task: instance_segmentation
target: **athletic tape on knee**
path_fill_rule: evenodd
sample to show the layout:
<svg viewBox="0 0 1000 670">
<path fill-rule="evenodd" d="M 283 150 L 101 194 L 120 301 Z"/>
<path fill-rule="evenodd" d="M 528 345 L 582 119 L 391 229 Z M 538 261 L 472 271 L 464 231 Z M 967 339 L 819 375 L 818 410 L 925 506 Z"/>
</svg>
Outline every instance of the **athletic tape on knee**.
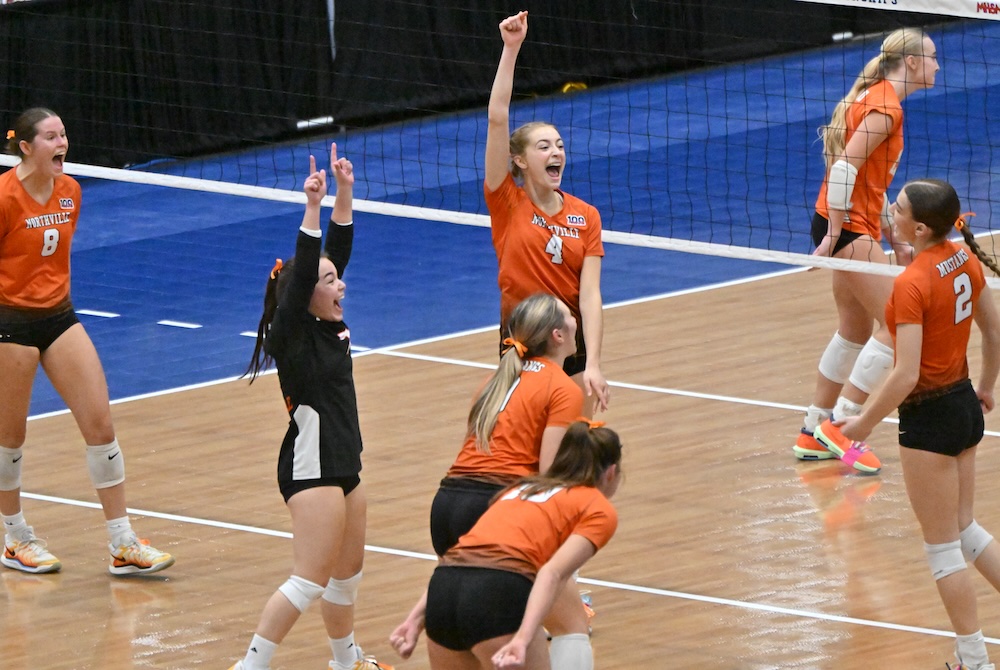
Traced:
<svg viewBox="0 0 1000 670">
<path fill-rule="evenodd" d="M 582 633 L 553 637 L 549 646 L 551 670 L 593 670 L 594 666 L 593 652 L 589 636 Z"/>
<path fill-rule="evenodd" d="M 332 604 L 344 606 L 350 606 L 354 604 L 356 600 L 359 587 L 362 577 L 362 573 L 360 570 L 356 575 L 344 580 L 330 579 L 323 593 L 323 598 Z"/>
<path fill-rule="evenodd" d="M 12 449 L 4 447 L 0 447 L 0 491 L 12 491 L 20 488 L 21 482 L 21 463 L 23 456 L 22 448 Z"/>
<path fill-rule="evenodd" d="M 966 569 L 966 562 L 962 552 L 960 539 L 952 542 L 931 545 L 924 543 L 925 550 L 934 580 L 939 580 L 952 574 Z"/>
<path fill-rule="evenodd" d="M 893 366 L 893 349 L 880 342 L 874 338 L 870 338 L 861 351 L 850 375 L 849 381 L 858 389 L 870 395 L 883 381 Z"/>
<path fill-rule="evenodd" d="M 967 528 L 961 531 L 960 538 L 962 552 L 965 558 L 969 561 L 974 562 L 994 538 L 991 534 L 987 531 L 974 520 L 973 520 Z"/>
<path fill-rule="evenodd" d="M 284 583 L 278 589 L 301 614 L 308 608 L 310 604 L 321 596 L 323 592 L 323 587 L 300 577 L 293 575 Z"/>
<path fill-rule="evenodd" d="M 124 457 L 116 438 L 110 443 L 105 445 L 87 446 L 87 461 L 89 474 L 95 488 L 100 489 L 112 487 L 123 482 L 125 478 Z"/>
<path fill-rule="evenodd" d="M 819 372 L 829 380 L 838 384 L 842 384 L 846 381 L 854 366 L 864 346 L 847 340 L 837 332 L 833 336 L 822 356 L 819 363 Z"/>
</svg>

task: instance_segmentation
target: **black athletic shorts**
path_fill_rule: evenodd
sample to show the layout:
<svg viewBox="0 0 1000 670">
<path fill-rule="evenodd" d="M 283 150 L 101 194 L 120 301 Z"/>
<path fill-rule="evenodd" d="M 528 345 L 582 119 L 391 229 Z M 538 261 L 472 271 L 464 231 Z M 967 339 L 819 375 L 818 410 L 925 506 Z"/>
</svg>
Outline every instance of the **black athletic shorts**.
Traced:
<svg viewBox="0 0 1000 670">
<path fill-rule="evenodd" d="M 951 456 L 957 456 L 966 450 L 979 444 L 984 434 L 984 419 L 981 405 L 970 380 L 964 380 L 955 385 L 921 394 L 904 402 L 899 408 L 899 442 L 901 446 Z"/>
<path fill-rule="evenodd" d="M 67 303 L 65 307 L 56 312 L 44 311 L 39 315 L 30 312 L 11 309 L 0 309 L 0 343 L 10 343 L 37 348 L 40 352 L 44 352 L 65 332 L 79 321 L 71 304 Z"/>
<path fill-rule="evenodd" d="M 425 623 L 427 636 L 438 644 L 455 651 L 466 651 L 482 641 L 516 633 L 521 624 L 533 582 L 526 576 L 508 571 L 479 567 L 440 566 L 435 569 L 428 587 Z"/>
<path fill-rule="evenodd" d="M 430 526 L 432 543 L 436 554 L 442 556 L 458 542 L 459 538 L 472 528 L 489 506 L 495 495 L 506 487 L 464 478 L 451 477 L 443 479 L 432 503 L 430 515 Z"/>
<path fill-rule="evenodd" d="M 351 477 L 329 477 L 303 480 L 285 481 L 279 480 L 279 489 L 286 503 L 296 493 L 312 488 L 330 486 L 342 488 L 346 498 L 360 483 L 360 476 L 356 475 Z"/>
<path fill-rule="evenodd" d="M 582 324 L 578 319 L 578 326 L 576 336 L 576 343 L 577 349 L 575 353 L 567 357 L 563 362 L 563 369 L 566 374 L 571 377 L 585 370 L 587 361 L 585 341 L 584 341 Z M 501 356 L 507 347 L 503 344 L 503 340 L 507 338 L 505 326 L 501 325 L 500 332 L 500 343 L 499 350 Z"/>
<path fill-rule="evenodd" d="M 827 234 L 829 221 L 817 212 L 812 219 L 811 230 L 812 239 L 815 247 L 819 247 Z M 843 229 L 835 245 L 831 255 L 834 255 L 844 248 L 849 244 L 863 235 L 849 230 Z"/>
</svg>

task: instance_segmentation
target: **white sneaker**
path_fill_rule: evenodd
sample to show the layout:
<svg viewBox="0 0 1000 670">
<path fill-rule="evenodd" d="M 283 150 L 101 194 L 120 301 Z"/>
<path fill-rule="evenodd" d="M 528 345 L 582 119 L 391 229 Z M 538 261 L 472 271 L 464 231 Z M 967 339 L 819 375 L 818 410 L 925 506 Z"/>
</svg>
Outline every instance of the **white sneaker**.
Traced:
<svg viewBox="0 0 1000 670">
<path fill-rule="evenodd" d="M 114 575 L 146 574 L 160 571 L 173 565 L 175 559 L 169 554 L 158 550 L 151 546 L 147 540 L 140 540 L 133 535 L 131 542 L 116 547 L 109 545 L 111 556 L 111 564 L 108 571 Z"/>
<path fill-rule="evenodd" d="M 373 656 L 369 656 L 356 660 L 352 664 L 348 665 L 341 664 L 331 660 L 328 666 L 330 670 L 394 670 L 393 666 L 378 662 Z"/>
<path fill-rule="evenodd" d="M 34 536 L 32 528 L 28 527 L 22 538 L 18 539 L 8 535 L 5 538 L 3 554 L 0 558 L 0 562 L 4 566 L 12 569 L 34 574 L 55 572 L 61 569 L 61 562 L 46 549 L 46 543 Z"/>
</svg>

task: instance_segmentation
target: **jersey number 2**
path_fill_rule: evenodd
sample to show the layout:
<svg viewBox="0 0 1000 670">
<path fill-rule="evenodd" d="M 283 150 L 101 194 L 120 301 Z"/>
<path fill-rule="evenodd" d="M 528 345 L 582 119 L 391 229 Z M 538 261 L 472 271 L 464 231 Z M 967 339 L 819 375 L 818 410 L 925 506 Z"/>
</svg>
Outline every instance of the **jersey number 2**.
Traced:
<svg viewBox="0 0 1000 670">
<path fill-rule="evenodd" d="M 954 278 L 953 286 L 956 297 L 955 318 L 956 325 L 972 315 L 972 304 L 973 294 L 971 281 L 967 273 L 964 272 Z"/>
<path fill-rule="evenodd" d="M 41 257 L 47 257 L 53 255 L 57 250 L 59 239 L 59 230 L 56 228 L 46 228 L 43 233 L 43 245 L 41 251 Z"/>
</svg>

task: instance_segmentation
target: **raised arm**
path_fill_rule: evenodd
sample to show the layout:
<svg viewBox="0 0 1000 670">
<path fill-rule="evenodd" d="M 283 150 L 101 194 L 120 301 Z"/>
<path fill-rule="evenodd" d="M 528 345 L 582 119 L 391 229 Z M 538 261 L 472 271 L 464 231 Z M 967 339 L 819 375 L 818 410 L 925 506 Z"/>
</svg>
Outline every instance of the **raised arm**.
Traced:
<svg viewBox="0 0 1000 670">
<path fill-rule="evenodd" d="M 332 143 L 330 155 L 330 169 L 337 186 L 335 205 L 331 217 L 331 224 L 327 232 L 325 247 L 326 253 L 337 269 L 339 275 L 342 280 L 352 252 L 353 242 L 353 187 L 355 179 L 352 163 L 346 158 L 337 156 L 337 144 Z"/>
<path fill-rule="evenodd" d="M 301 226 L 304 230 L 315 231 L 320 231 L 320 216 L 321 202 L 327 193 L 327 177 L 325 169 L 317 171 L 315 157 L 310 154 L 310 174 L 306 179 L 303 187 L 307 200 L 304 216 Z"/>
<path fill-rule="evenodd" d="M 485 161 L 485 185 L 491 191 L 495 191 L 503 182 L 509 171 L 510 147 L 509 108 L 512 95 L 514 72 L 518 54 L 527 33 L 528 11 L 523 11 L 502 21 L 499 26 L 504 45 L 491 91 L 488 108 L 488 128 Z"/>
</svg>

